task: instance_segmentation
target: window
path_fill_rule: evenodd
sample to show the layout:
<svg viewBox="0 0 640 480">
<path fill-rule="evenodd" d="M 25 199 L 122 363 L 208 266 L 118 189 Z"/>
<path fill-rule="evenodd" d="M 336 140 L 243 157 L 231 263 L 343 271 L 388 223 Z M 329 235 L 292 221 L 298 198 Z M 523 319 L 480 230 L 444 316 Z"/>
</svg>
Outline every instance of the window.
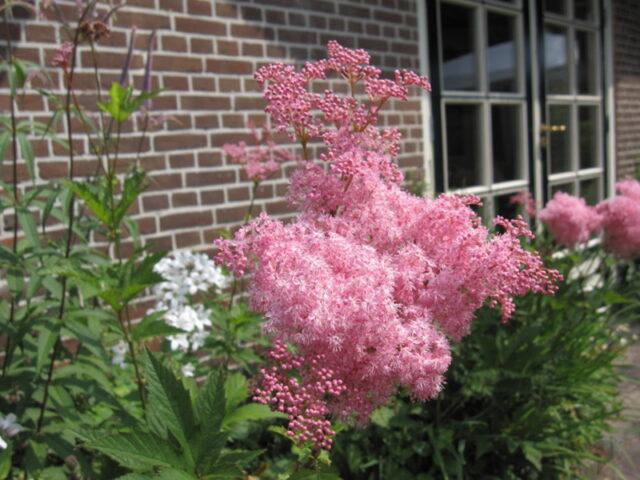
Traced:
<svg viewBox="0 0 640 480">
<path fill-rule="evenodd" d="M 488 217 L 497 214 L 513 214 L 513 209 L 508 200 L 513 193 L 528 188 L 527 155 L 527 117 L 524 73 L 523 20 L 522 3 L 518 1 L 472 1 L 440 0 L 437 4 L 440 84 L 441 88 L 439 97 L 442 127 L 443 178 L 445 190 L 477 194 L 484 200 L 483 213 Z"/>
<path fill-rule="evenodd" d="M 545 149 L 548 174 L 549 196 L 558 191 L 563 191 L 585 197 L 591 203 L 597 202 L 603 195 L 603 158 L 602 99 L 599 30 L 595 0 L 547 0 L 544 5 L 545 91 L 546 124 L 542 126 L 543 140 L 542 145 Z"/>
</svg>

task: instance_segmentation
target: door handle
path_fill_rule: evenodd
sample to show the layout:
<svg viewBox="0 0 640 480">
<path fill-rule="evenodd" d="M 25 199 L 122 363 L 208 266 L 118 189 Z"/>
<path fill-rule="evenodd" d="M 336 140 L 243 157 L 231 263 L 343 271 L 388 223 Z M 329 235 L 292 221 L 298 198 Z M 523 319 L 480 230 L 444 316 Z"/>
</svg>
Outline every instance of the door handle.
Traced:
<svg viewBox="0 0 640 480">
<path fill-rule="evenodd" d="M 551 125 L 542 123 L 540 127 L 541 132 L 551 132 L 555 133 L 560 132 L 564 132 L 568 129 L 567 128 L 565 124 Z"/>
</svg>

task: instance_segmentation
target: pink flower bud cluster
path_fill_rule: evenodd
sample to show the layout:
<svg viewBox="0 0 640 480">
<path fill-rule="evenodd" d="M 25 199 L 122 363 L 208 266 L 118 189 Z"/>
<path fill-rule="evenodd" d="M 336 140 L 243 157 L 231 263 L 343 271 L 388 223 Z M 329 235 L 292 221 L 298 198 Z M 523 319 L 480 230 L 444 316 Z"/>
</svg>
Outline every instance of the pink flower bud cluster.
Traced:
<svg viewBox="0 0 640 480">
<path fill-rule="evenodd" d="M 254 401 L 271 406 L 274 410 L 287 414 L 289 421 L 287 434 L 299 445 L 310 442 L 317 449 L 330 449 L 334 432 L 327 417 L 329 413 L 326 401 L 329 397 L 337 398 L 346 390 L 341 380 L 335 378 L 331 370 L 323 366 L 324 360 L 322 354 L 312 358 L 303 358 L 290 352 L 285 343 L 277 341 L 268 353 L 270 367 L 261 369 L 257 385 L 254 391 Z"/>
<path fill-rule="evenodd" d="M 293 161 L 297 159 L 296 155 L 288 149 L 278 147 L 272 139 L 271 131 L 265 126 L 259 131 L 251 121 L 248 125 L 255 140 L 256 145 L 252 147 L 247 147 L 246 142 L 242 141 L 235 144 L 223 144 L 223 151 L 229 156 L 234 163 L 244 165 L 245 172 L 249 180 L 256 182 L 263 181 L 279 170 L 280 164 L 286 161 Z"/>
<path fill-rule="evenodd" d="M 302 365 L 316 365 L 320 356 L 321 363 L 344 388 L 340 395 L 320 400 L 332 414 L 362 423 L 402 385 L 417 400 L 433 398 L 442 388 L 444 375 L 451 362 L 450 342 L 468 334 L 477 310 L 486 304 L 501 307 L 504 321 L 513 314 L 515 297 L 531 292 L 552 294 L 561 278 L 558 272 L 545 268 L 538 254 L 522 247 L 520 239 L 533 237 L 523 220 L 496 219 L 502 233 L 489 232 L 472 208 L 479 198 L 443 195 L 435 199 L 417 197 L 401 189 L 402 175 L 392 158 L 398 153 L 400 134 L 394 130 L 378 130 L 374 124 L 363 124 L 359 111 L 372 112 L 376 120 L 378 104 L 365 107 L 351 101 L 340 103 L 324 118 L 351 118 L 346 124 L 341 119 L 332 126 L 323 125 L 321 130 L 326 149 L 321 158 L 329 168 L 308 162 L 292 176 L 287 199 L 300 210 L 297 221 L 285 224 L 263 215 L 236 232 L 234 239 L 217 241 L 218 259 L 239 275 L 253 274 L 248 293 L 251 306 L 266 316 L 265 330 L 272 338 L 294 345 Z M 265 88 L 271 119 L 283 129 L 312 131 L 311 109 L 301 116 L 286 108 L 294 89 L 283 85 L 306 85 L 309 78 L 322 76 L 331 68 L 350 82 L 378 80 L 378 71 L 369 65 L 367 52 L 346 49 L 331 41 L 328 58 L 298 72 L 283 66 L 263 66 L 256 78 L 270 82 Z M 401 71 L 394 87 L 418 84 L 425 89 L 428 85 L 423 77 Z M 344 106 L 352 111 L 350 117 L 337 111 Z M 308 385 L 304 374 L 299 385 Z M 296 123 L 307 114 L 304 125 Z"/>
<path fill-rule="evenodd" d="M 593 234 L 599 232 L 601 225 L 601 216 L 595 208 L 588 206 L 585 200 L 562 192 L 557 192 L 554 196 L 540 212 L 538 218 L 548 229 L 558 244 L 568 247 L 573 247 L 587 242 Z"/>
<path fill-rule="evenodd" d="M 522 206 L 527 214 L 531 218 L 535 218 L 537 214 L 537 209 L 535 200 L 529 191 L 522 191 L 512 195 L 509 199 L 509 203 Z"/>
<path fill-rule="evenodd" d="M 293 66 L 281 64 L 270 64 L 262 67 L 255 73 L 255 79 L 264 89 L 264 97 L 267 101 L 266 111 L 271 117 L 278 131 L 288 131 L 291 137 L 305 143 L 312 138 L 319 137 L 331 126 L 339 127 L 347 125 L 355 125 L 361 131 L 376 123 L 380 109 L 389 98 L 407 99 L 410 85 L 429 91 L 431 87 L 427 78 L 405 70 L 396 70 L 394 80 L 381 78 L 381 70 L 370 65 L 370 55 L 365 51 L 360 49 L 354 50 L 343 47 L 337 42 L 331 40 L 328 44 L 328 58 L 315 62 L 309 62 L 298 72 Z M 310 83 L 314 80 L 325 79 L 330 72 L 335 72 L 347 81 L 353 93 L 358 82 L 364 82 L 364 89 L 369 99 L 368 104 L 359 104 L 354 97 L 339 97 L 329 90 L 320 94 L 310 91 Z"/>
<path fill-rule="evenodd" d="M 602 217 L 603 239 L 603 245 L 605 249 L 623 259 L 634 259 L 640 257 L 640 182 L 630 179 L 616 183 L 617 195 L 598 204 L 597 210 Z"/>
<path fill-rule="evenodd" d="M 58 47 L 54 53 L 53 57 L 51 61 L 51 66 L 61 68 L 65 70 L 68 69 L 71 63 L 71 57 L 73 53 L 74 48 L 73 43 L 69 42 L 64 42 Z"/>
</svg>

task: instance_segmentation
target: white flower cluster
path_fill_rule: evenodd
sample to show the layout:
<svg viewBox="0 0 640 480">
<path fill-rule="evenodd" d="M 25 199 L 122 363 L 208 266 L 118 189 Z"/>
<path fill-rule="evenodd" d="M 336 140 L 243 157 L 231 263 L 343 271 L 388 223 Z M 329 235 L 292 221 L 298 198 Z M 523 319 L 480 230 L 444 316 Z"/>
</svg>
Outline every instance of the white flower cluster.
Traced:
<svg viewBox="0 0 640 480">
<path fill-rule="evenodd" d="M 16 435 L 25 429 L 17 422 L 17 418 L 15 414 L 11 413 L 4 417 L 0 416 L 0 449 L 6 449 L 8 445 L 4 438 L 10 438 Z"/>
<path fill-rule="evenodd" d="M 112 353 L 112 364 L 120 366 L 120 368 L 125 368 L 125 359 L 126 355 L 129 351 L 129 347 L 126 341 L 121 340 L 111 347 Z"/>
<path fill-rule="evenodd" d="M 154 271 L 162 276 L 165 281 L 157 285 L 154 289 L 156 300 L 156 305 L 149 313 L 161 311 L 166 311 L 164 318 L 168 324 L 185 331 L 185 334 L 180 334 L 169 336 L 171 350 L 180 350 L 185 352 L 198 350 L 202 346 L 207 335 L 206 327 L 211 327 L 210 312 L 201 305 L 191 306 L 191 296 L 201 292 L 208 292 L 215 289 L 219 290 L 228 287 L 229 280 L 222 270 L 207 255 L 188 251 L 178 251 L 166 257 L 156 264 Z"/>
</svg>

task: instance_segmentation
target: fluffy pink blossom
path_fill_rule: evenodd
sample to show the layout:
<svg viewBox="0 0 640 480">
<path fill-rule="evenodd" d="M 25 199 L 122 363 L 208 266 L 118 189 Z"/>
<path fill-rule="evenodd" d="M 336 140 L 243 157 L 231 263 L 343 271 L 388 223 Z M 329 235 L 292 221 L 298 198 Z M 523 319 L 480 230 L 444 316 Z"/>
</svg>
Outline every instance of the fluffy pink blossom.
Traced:
<svg viewBox="0 0 640 480">
<path fill-rule="evenodd" d="M 535 200 L 529 191 L 522 191 L 512 195 L 509 199 L 509 203 L 522 206 L 527 214 L 531 218 L 535 218 L 537 214 L 537 209 Z"/>
<path fill-rule="evenodd" d="M 430 91 L 430 85 L 427 78 L 405 70 L 395 72 L 395 79 L 381 79 L 381 70 L 370 65 L 370 56 L 366 51 L 359 49 L 354 50 L 342 46 L 337 42 L 331 40 L 328 44 L 328 59 L 315 62 L 308 62 L 299 72 L 292 66 L 279 63 L 266 65 L 260 68 L 255 75 L 255 79 L 264 90 L 263 96 L 267 103 L 265 110 L 271 117 L 276 129 L 282 132 L 287 131 L 291 138 L 306 144 L 310 139 L 324 135 L 329 126 L 342 127 L 349 124 L 361 131 L 376 123 L 379 110 L 388 99 L 395 98 L 406 100 L 410 85 Z M 362 81 L 370 101 L 368 105 L 361 105 L 352 97 L 339 97 L 329 90 L 320 94 L 311 92 L 311 84 L 314 80 L 323 79 L 331 72 L 335 72 L 347 81 L 353 92 L 357 83 Z"/>
<path fill-rule="evenodd" d="M 265 332 L 278 341 L 293 345 L 302 367 L 318 361 L 342 387 L 340 394 L 321 399 L 318 410 L 362 423 L 401 386 L 406 387 L 415 399 L 424 400 L 434 397 L 442 389 L 444 375 L 451 362 L 450 342 L 468 334 L 477 310 L 486 304 L 501 308 L 504 321 L 513 314 L 515 297 L 531 292 L 554 293 L 560 274 L 545 268 L 538 254 L 522 247 L 520 239 L 533 237 L 523 220 L 495 219 L 503 233 L 491 233 L 472 210 L 479 198 L 444 195 L 434 199 L 413 196 L 401 188 L 402 175 L 394 161 L 401 135 L 395 130 L 378 130 L 361 112 L 375 110 L 371 119 L 377 119 L 376 107 L 324 94 L 320 104 L 334 125 L 323 124 L 321 137 L 327 147 L 321 158 L 324 166 L 308 162 L 292 176 L 287 199 L 300 210 L 297 221 L 285 224 L 262 215 L 236 232 L 234 239 L 217 241 L 218 259 L 239 275 L 253 274 L 248 292 L 250 305 L 266 317 Z M 366 82 L 380 78 L 363 51 L 346 49 L 332 42 L 329 57 L 320 73 L 302 74 L 303 78 L 334 70 L 348 81 Z M 283 98 L 271 94 L 267 95 L 269 114 L 278 117 L 283 129 L 298 130 L 298 117 L 285 119 Z M 276 366 L 259 396 L 267 401 L 289 382 Z M 282 67 L 263 67 L 258 77 L 271 79 L 266 89 L 289 82 Z M 427 86 L 426 79 L 401 72 L 397 84 Z M 291 430 L 309 435 L 309 428 L 290 423 Z M 287 69 L 296 84 L 302 73 Z M 303 374 L 295 388 L 308 385 Z M 295 394 L 288 404 L 296 405 Z"/>
<path fill-rule="evenodd" d="M 602 215 L 603 241 L 604 248 L 623 259 L 632 259 L 640 257 L 640 182 L 628 179 L 615 184 L 618 195 L 597 205 L 597 210 Z"/>
<path fill-rule="evenodd" d="M 638 180 L 627 178 L 627 179 L 617 182 L 615 186 L 617 191 L 619 195 L 625 196 L 640 202 L 640 183 Z"/>
<path fill-rule="evenodd" d="M 51 67 L 58 67 L 66 70 L 70 65 L 71 61 L 71 57 L 73 53 L 74 48 L 73 43 L 69 42 L 64 42 L 57 48 L 51 61 Z"/>
<path fill-rule="evenodd" d="M 254 398 L 256 402 L 272 406 L 274 410 L 287 414 L 289 421 L 288 435 L 298 444 L 311 443 L 315 449 L 330 449 L 334 432 L 327 417 L 329 413 L 326 402 L 327 397 L 339 397 L 345 390 L 343 383 L 334 377 L 333 372 L 324 366 L 324 355 L 319 355 L 314 358 L 303 358 L 290 352 L 284 343 L 276 341 L 273 348 L 268 352 L 268 358 L 272 366 L 261 369 L 257 385 L 254 389 Z"/>
<path fill-rule="evenodd" d="M 252 122 L 249 126 L 256 143 L 254 147 L 248 147 L 244 141 L 234 144 L 223 144 L 223 151 L 231 158 L 233 162 L 244 166 L 247 177 L 254 182 L 263 181 L 279 170 L 281 162 L 296 160 L 297 157 L 287 148 L 277 147 L 275 143 L 271 138 L 271 134 L 267 127 L 263 127 L 261 131 L 257 130 Z"/>
<path fill-rule="evenodd" d="M 539 213 L 538 218 L 548 229 L 558 244 L 568 247 L 573 247 L 587 242 L 593 233 L 597 232 L 600 228 L 601 218 L 596 209 L 587 205 L 584 199 L 573 196 L 563 192 L 557 192 L 554 196 Z"/>
</svg>

